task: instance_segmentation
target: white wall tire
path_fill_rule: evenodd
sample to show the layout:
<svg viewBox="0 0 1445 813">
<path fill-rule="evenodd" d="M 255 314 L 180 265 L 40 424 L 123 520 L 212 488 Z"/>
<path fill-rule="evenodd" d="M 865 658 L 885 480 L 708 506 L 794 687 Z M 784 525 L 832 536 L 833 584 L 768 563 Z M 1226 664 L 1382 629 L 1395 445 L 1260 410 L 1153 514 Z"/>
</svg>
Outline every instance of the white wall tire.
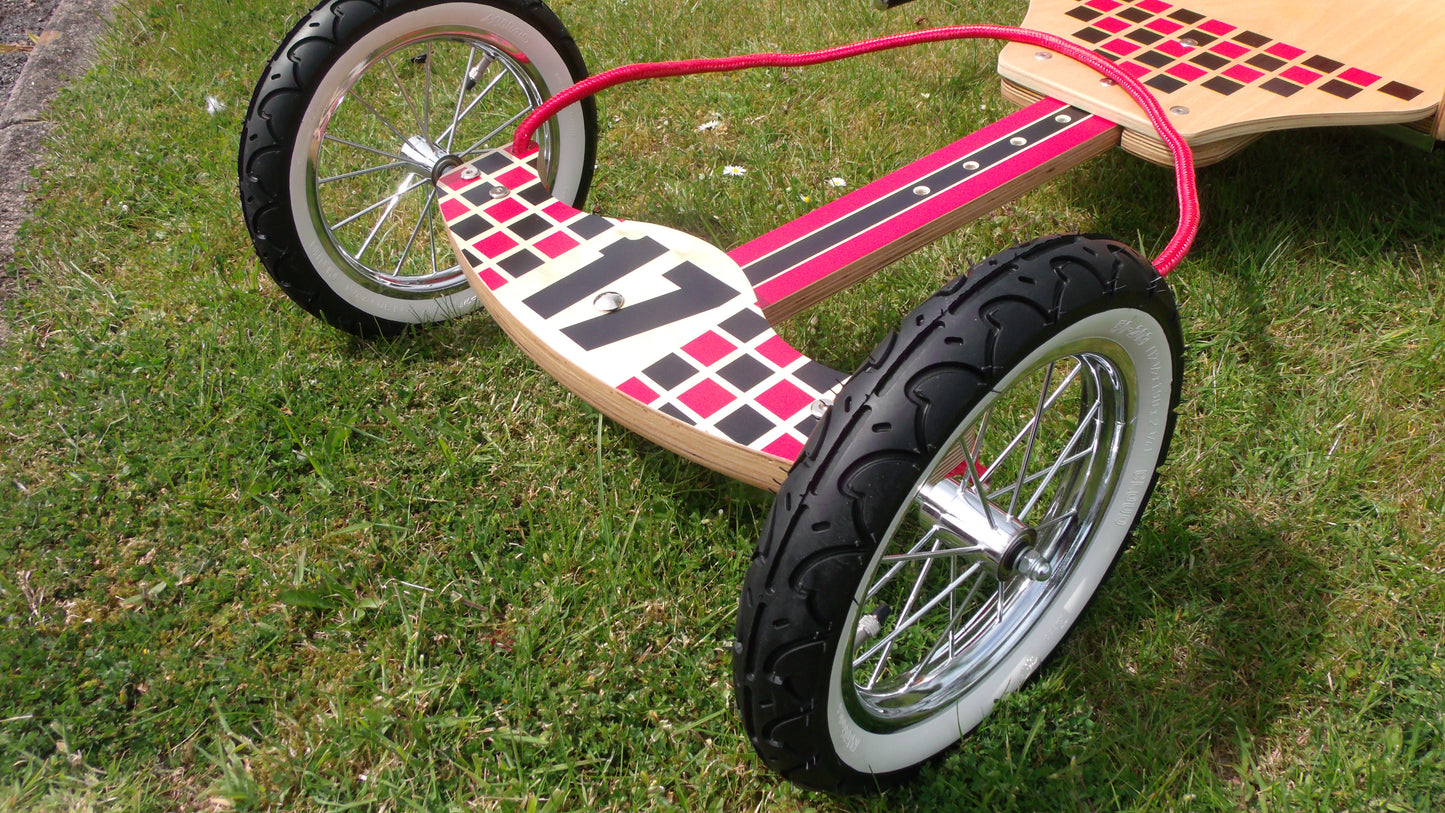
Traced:
<svg viewBox="0 0 1445 813">
<path fill-rule="evenodd" d="M 734 663 L 738 700 L 750 737 L 764 761 L 803 786 L 835 791 L 864 791 L 896 782 L 973 730 L 1000 697 L 1021 685 L 1060 643 L 1115 562 L 1142 511 L 1168 444 L 1179 394 L 1181 338 L 1173 298 L 1151 267 L 1119 244 L 1089 236 L 1037 241 L 989 260 L 915 310 L 846 385 L 779 494 L 744 585 Z"/>
<path fill-rule="evenodd" d="M 392 335 L 408 325 L 445 320 L 475 309 L 477 302 L 453 256 L 432 192 L 437 168 L 507 142 L 522 117 L 547 98 L 585 76 L 585 66 L 570 36 L 546 7 L 536 0 L 413 0 L 376 5 L 358 0 L 327 0 L 303 19 L 278 49 L 254 93 L 239 156 L 242 204 L 259 257 L 283 290 L 306 309 L 342 329 L 362 335 Z M 539 132 L 543 173 L 559 199 L 580 205 L 590 184 L 596 139 L 595 109 L 589 100 L 567 108 Z"/>
</svg>

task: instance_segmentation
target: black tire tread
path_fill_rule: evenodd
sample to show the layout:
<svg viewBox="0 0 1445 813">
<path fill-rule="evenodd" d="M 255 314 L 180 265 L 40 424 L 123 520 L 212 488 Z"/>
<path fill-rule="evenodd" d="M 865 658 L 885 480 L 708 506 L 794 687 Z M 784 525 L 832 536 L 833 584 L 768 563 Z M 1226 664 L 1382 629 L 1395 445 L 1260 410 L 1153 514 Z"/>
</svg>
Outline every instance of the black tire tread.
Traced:
<svg viewBox="0 0 1445 813">
<path fill-rule="evenodd" d="M 734 650 L 736 698 L 752 743 L 764 762 L 800 786 L 833 792 L 862 792 L 880 789 L 912 776 L 914 768 L 887 775 L 862 775 L 837 759 L 820 707 L 826 698 L 832 662 L 854 591 L 896 508 L 950 432 L 998 379 L 1065 324 L 1109 307 L 1138 307 L 1154 313 L 1171 333 L 1176 358 L 1182 347 L 1177 310 L 1172 294 L 1152 267 L 1124 245 L 1100 236 L 1076 235 L 1038 239 L 994 256 L 948 284 L 905 317 L 899 330 L 882 342 L 841 391 L 776 497 L 743 585 Z M 1176 375 L 1161 458 L 1166 455 L 1180 386 Z"/>
<path fill-rule="evenodd" d="M 286 193 L 288 166 L 299 126 L 316 85 L 350 42 L 395 15 L 432 4 L 433 0 L 325 0 L 300 19 L 278 46 L 255 87 L 241 133 L 238 155 L 239 196 L 244 219 L 259 259 L 280 288 L 303 309 L 339 329 L 363 337 L 395 336 L 412 326 L 405 323 L 379 318 L 355 307 L 333 292 L 313 269 L 295 233 L 291 203 Z M 578 47 L 559 19 L 541 0 L 471 0 L 508 11 L 524 19 L 548 36 L 563 56 L 576 81 L 586 77 L 586 67 Z M 584 175 L 576 204 L 580 208 L 589 185 L 596 137 L 588 138 Z M 589 133 L 596 134 L 595 105 L 590 98 L 583 102 Z"/>
</svg>

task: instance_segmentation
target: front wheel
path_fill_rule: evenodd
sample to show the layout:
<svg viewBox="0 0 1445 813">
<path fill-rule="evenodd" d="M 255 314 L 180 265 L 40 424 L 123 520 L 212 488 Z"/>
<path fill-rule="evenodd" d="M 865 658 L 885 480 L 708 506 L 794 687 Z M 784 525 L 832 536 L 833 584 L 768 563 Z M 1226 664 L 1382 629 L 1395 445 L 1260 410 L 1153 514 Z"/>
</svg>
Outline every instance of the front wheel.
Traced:
<svg viewBox="0 0 1445 813">
<path fill-rule="evenodd" d="M 1017 688 L 1059 644 L 1111 567 L 1143 510 L 1171 437 L 1180 384 L 1181 333 L 1174 299 L 1155 270 L 1123 245 L 1100 237 L 1076 236 L 1041 240 L 1007 251 L 981 264 L 913 311 L 842 389 L 778 495 L 743 586 L 733 667 L 737 699 L 749 737 L 765 762 L 801 786 L 841 792 L 870 790 L 894 783 L 974 729 L 999 698 Z"/>
<path fill-rule="evenodd" d="M 437 214 L 435 183 L 443 172 L 507 141 L 524 116 L 549 97 L 587 76 L 577 45 L 554 14 L 537 0 L 325 0 L 302 19 L 278 48 L 254 92 L 241 140 L 239 163 L 241 202 L 256 251 L 274 280 L 299 305 L 337 327 L 361 335 L 394 334 L 409 324 L 439 321 L 476 308 L 477 301 L 453 255 L 445 224 Z M 580 206 L 591 178 L 596 142 L 596 114 L 590 99 L 564 110 L 539 131 L 539 173 L 559 200 Z"/>
</svg>

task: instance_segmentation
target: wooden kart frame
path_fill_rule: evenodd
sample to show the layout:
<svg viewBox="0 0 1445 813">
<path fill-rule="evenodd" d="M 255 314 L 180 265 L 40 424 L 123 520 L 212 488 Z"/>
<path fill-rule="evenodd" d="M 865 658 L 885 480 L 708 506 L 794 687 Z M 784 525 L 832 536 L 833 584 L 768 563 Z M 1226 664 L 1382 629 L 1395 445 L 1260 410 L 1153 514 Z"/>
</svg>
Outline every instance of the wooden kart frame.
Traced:
<svg viewBox="0 0 1445 813">
<path fill-rule="evenodd" d="M 776 491 L 829 397 L 845 377 L 790 349 L 770 328 L 1076 165 L 1117 145 L 1152 162 L 1169 163 L 1170 151 L 1126 92 L 1091 69 L 1032 45 L 1006 45 L 998 62 L 1006 96 L 1026 108 L 726 254 L 680 232 L 588 216 L 547 197 L 524 162 L 498 153 L 443 178 L 441 205 L 459 258 L 478 297 L 513 339 L 552 375 L 610 417 L 671 450 L 739 480 Z M 1158 0 L 1033 0 L 1023 25 L 1096 51 L 1153 91 L 1201 163 L 1223 159 L 1269 130 L 1345 124 L 1402 124 L 1441 137 L 1445 50 L 1444 5 L 1426 2 L 1308 4 L 1205 0 L 1178 5 Z M 575 320 L 623 322 L 636 314 L 635 304 L 652 299 L 644 341 L 583 347 L 566 335 Z M 683 314 L 703 302 L 678 292 L 688 282 L 712 285 L 718 298 L 702 313 Z M 621 240 L 656 242 L 656 253 L 623 252 Z M 550 300 L 564 291 L 577 297 L 558 310 Z M 1399 40 L 1425 40 L 1401 54 Z M 542 312 L 531 306 L 534 297 L 550 302 Z M 591 301 L 607 292 L 611 305 Z M 585 292 L 583 278 L 600 281 Z M 557 283 L 585 267 L 585 275 Z M 737 363 L 750 355 L 758 366 Z"/>
<path fill-rule="evenodd" d="M 1176 146 L 1181 136 L 1202 163 L 1221 160 L 1267 131 L 1309 126 L 1401 124 L 1432 138 L 1441 138 L 1445 72 L 1445 7 L 1422 2 L 1337 4 L 1305 15 L 1300 3 L 1257 4 L 1240 0 L 1033 0 L 1025 25 L 1106 58 L 1117 81 L 1035 44 L 1009 44 L 998 61 L 1006 95 L 1023 109 L 773 231 L 726 252 L 672 229 L 591 216 L 551 198 L 521 150 L 493 152 L 441 179 L 439 203 L 472 288 L 509 336 L 558 380 L 616 421 L 691 460 L 768 490 L 783 489 L 743 590 L 735 667 L 741 710 L 755 746 L 769 765 L 807 787 L 855 790 L 903 773 L 974 726 L 998 694 L 1011 691 L 1057 643 L 1062 631 L 1019 638 L 1018 652 L 985 661 L 955 707 L 913 719 L 916 741 L 897 740 L 888 730 L 886 705 L 865 713 L 843 711 L 870 702 L 809 673 L 849 675 L 849 629 L 861 651 L 891 610 L 867 607 L 888 541 L 879 544 L 870 565 L 840 578 L 854 598 L 788 637 L 761 629 L 794 626 L 797 610 L 767 608 L 785 566 L 793 607 L 804 607 L 833 582 L 808 578 L 810 566 L 774 549 L 796 533 L 773 528 L 811 515 L 815 532 L 831 525 L 806 505 L 815 486 L 784 481 L 849 378 L 789 347 L 772 326 L 865 278 L 907 254 L 1115 145 L 1150 161 L 1174 162 L 1192 203 L 1192 160 Z M 1106 570 L 1082 554 L 1047 562 L 1021 540 L 1032 531 L 1013 525 L 1014 538 L 991 542 L 998 508 L 981 497 L 986 468 L 963 452 L 938 464 L 956 484 L 936 499 L 933 485 L 916 486 L 904 499 L 944 526 L 976 523 L 976 535 L 954 528 L 965 543 L 991 552 L 978 561 L 999 570 L 998 612 L 1002 615 L 1004 578 L 1049 582 L 1056 566 L 1100 580 Z M 1135 472 L 1120 505 L 1130 506 L 1115 524 L 1136 522 L 1153 481 Z M 804 548 L 821 561 L 848 557 L 841 538 Z M 1148 88 L 1157 103 L 1151 120 L 1119 85 Z M 813 649 L 823 654 L 803 669 L 762 666 Z M 1050 624 L 1061 631 L 1071 626 L 1083 603 L 1070 599 Z M 822 735 L 769 733 L 800 720 L 829 729 Z M 1427 43 L 1398 59 L 1397 41 L 1423 32 Z M 1110 562 L 1124 540 L 1118 534 L 1103 542 Z M 864 732 L 852 722 L 871 715 L 879 730 Z M 1040 607 L 1059 601 L 1041 587 Z M 1160 106 L 1176 132 L 1159 127 Z"/>
<path fill-rule="evenodd" d="M 325 180 L 402 167 L 404 185 L 350 220 L 427 183 L 470 288 L 506 333 L 550 374 L 605 414 L 671 451 L 779 495 L 743 587 L 735 650 L 738 706 L 763 761 L 801 785 L 836 790 L 866 790 L 905 775 L 975 726 L 996 700 L 1028 678 L 1074 623 L 1142 512 L 1172 429 L 1180 345 L 1177 311 L 1162 277 L 1181 259 L 1198 224 L 1192 191 L 1193 165 L 1223 159 L 1267 131 L 1325 125 L 1402 125 L 1429 142 L 1445 137 L 1445 5 L 1431 0 L 1257 3 L 1250 0 L 1031 0 L 1023 37 L 999 55 L 1004 95 L 1023 109 L 729 252 L 670 228 L 591 215 L 551 195 L 525 137 L 463 163 L 424 131 L 384 150 L 349 144 L 398 161 Z M 1083 238 L 1005 252 L 988 269 L 948 286 L 900 329 L 911 350 L 879 345 L 888 370 L 866 364 L 853 378 L 807 357 L 775 333 L 779 323 L 1086 160 L 1118 146 L 1149 161 L 1174 164 L 1181 187 L 1181 229 L 1155 270 L 1118 243 Z M 549 50 L 545 67 L 486 30 L 472 34 L 521 75 L 578 81 L 582 61 L 560 21 L 522 0 L 465 3 L 419 0 L 376 13 L 376 27 L 339 46 L 300 23 L 258 86 L 242 147 L 242 191 L 253 236 L 270 272 L 307 308 L 355 332 L 397 330 L 417 297 L 405 292 L 367 312 L 392 279 L 349 280 L 356 268 L 310 269 L 295 265 L 276 239 L 309 251 L 316 239 L 298 203 L 328 122 L 355 77 L 319 70 L 315 86 L 296 84 L 288 54 L 336 49 L 360 72 L 373 44 L 387 61 L 386 35 L 410 43 L 407 21 L 444 33 L 468 14 L 485 15 L 511 36 Z M 1013 514 L 1027 475 L 1028 451 L 1013 486 L 984 492 L 992 468 L 978 458 L 983 426 L 966 442 L 964 430 L 1036 363 L 1047 368 L 1035 413 L 1009 446 L 1033 437 L 1053 397 L 1050 352 L 1079 361 L 1085 375 L 1129 374 L 1109 442 L 1128 449 L 1120 456 L 1074 453 L 1082 428 L 1107 406 L 1099 393 L 1028 502 L 1033 505 L 1061 468 L 1078 467 L 1081 482 L 1108 468 L 1088 520 L 1064 516 L 1049 542 Z M 853 682 L 855 650 L 879 651 L 899 633 L 881 632 L 890 611 L 873 593 L 905 565 L 918 568 L 916 595 L 933 561 L 967 553 L 968 571 L 997 581 L 992 607 L 1000 630 L 954 631 L 955 615 L 894 695 L 871 691 L 888 655 L 886 648 L 865 688 Z M 1071 277 L 1085 281 L 1085 305 L 1062 282 L 1053 301 L 1035 297 L 1021 314 L 1041 324 L 994 361 L 958 361 L 960 336 L 996 340 L 983 306 L 963 314 L 975 294 L 1022 301 L 1037 280 Z M 911 512 L 926 516 L 958 543 L 883 556 Z M 585 122 L 569 95 L 605 74 L 556 93 L 533 118 L 556 106 Z M 932 398 L 954 410 L 939 428 L 930 413 L 897 405 Z M 934 366 L 957 378 L 942 395 L 929 389 Z M 902 35 L 889 46 L 953 37 L 954 31 Z M 272 138 L 291 151 L 288 164 L 275 160 Z M 890 461 L 876 476 L 860 454 Z M 912 370 L 912 390 L 885 382 Z M 915 367 L 907 354 L 919 346 L 932 355 Z M 809 439 L 831 452 L 802 457 Z M 568 183 L 584 189 L 590 163 Z M 423 322 L 448 313 L 434 302 Z M 310 94 L 306 105 L 271 102 Z M 447 304 L 466 293 L 447 288 Z"/>
</svg>

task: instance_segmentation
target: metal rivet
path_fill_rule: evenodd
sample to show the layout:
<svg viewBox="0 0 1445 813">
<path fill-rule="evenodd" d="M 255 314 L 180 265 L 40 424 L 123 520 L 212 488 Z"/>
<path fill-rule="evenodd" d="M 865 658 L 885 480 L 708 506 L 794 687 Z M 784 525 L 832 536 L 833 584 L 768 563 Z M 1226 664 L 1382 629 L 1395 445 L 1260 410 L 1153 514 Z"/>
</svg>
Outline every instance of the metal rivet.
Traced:
<svg viewBox="0 0 1445 813">
<path fill-rule="evenodd" d="M 979 169 L 981 165 L 976 161 L 970 160 L 962 163 L 962 168 L 966 170 L 971 171 Z"/>
<path fill-rule="evenodd" d="M 595 298 L 593 303 L 595 308 L 601 312 L 608 313 L 619 310 L 624 304 L 624 299 L 622 295 L 616 292 L 602 292 Z"/>
<path fill-rule="evenodd" d="M 1028 139 L 1021 136 L 1012 137 L 1009 142 L 1012 146 L 1020 147 L 1028 144 Z"/>
<path fill-rule="evenodd" d="M 1052 55 L 1048 52 L 1044 51 L 1038 51 L 1035 55 L 1035 59 L 1042 61 L 1051 59 Z"/>
<path fill-rule="evenodd" d="M 1105 87 L 1111 87 L 1115 85 L 1115 83 L 1112 79 L 1106 78 L 1100 79 L 1100 84 Z"/>
<path fill-rule="evenodd" d="M 509 192 L 505 186 L 497 185 L 490 190 L 490 198 L 499 199 L 507 196 Z"/>
<path fill-rule="evenodd" d="M 1183 106 L 1175 106 L 1170 109 L 1171 114 L 1183 116 L 1190 114 L 1190 108 Z"/>
<path fill-rule="evenodd" d="M 918 196 L 927 196 L 931 191 L 929 187 L 924 185 L 914 186 L 912 193 Z"/>
<path fill-rule="evenodd" d="M 460 173 L 460 178 L 464 180 L 473 180 L 479 177 L 479 172 L 475 166 L 465 166 Z"/>
<path fill-rule="evenodd" d="M 1192 38 L 1184 38 L 1180 40 L 1181 44 L 1187 47 L 1194 48 L 1199 46 L 1199 42 Z"/>
<path fill-rule="evenodd" d="M 833 398 L 830 396 L 826 396 L 817 400 L 811 405 L 810 412 L 812 416 L 820 418 L 830 409 L 833 403 Z"/>
<path fill-rule="evenodd" d="M 1072 122 L 1073 120 L 1071 116 L 1065 114 L 1061 114 L 1056 116 L 1054 120 L 1058 123 L 1063 124 L 1067 124 Z"/>
</svg>

